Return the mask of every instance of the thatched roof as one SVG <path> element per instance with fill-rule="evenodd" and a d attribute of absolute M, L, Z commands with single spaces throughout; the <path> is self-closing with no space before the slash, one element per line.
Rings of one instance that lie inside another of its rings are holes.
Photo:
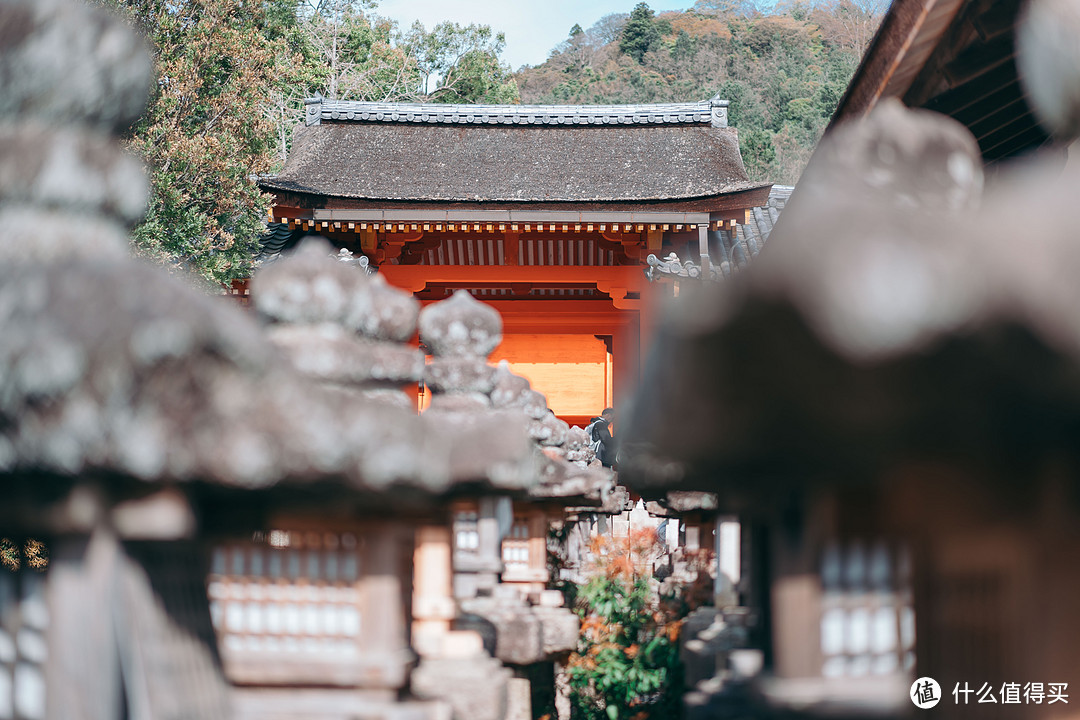
<path fill-rule="evenodd" d="M 660 115 L 661 120 L 638 119 L 632 114 L 597 115 L 605 106 L 581 108 L 581 123 L 564 114 L 547 122 L 528 122 L 530 106 L 505 106 L 518 114 L 504 122 L 498 114 L 480 124 L 459 124 L 451 120 L 421 119 L 430 116 L 401 113 L 399 119 L 361 120 L 362 113 L 353 112 L 354 120 L 340 119 L 297 128 L 292 153 L 281 173 L 262 182 L 265 189 L 364 200 L 448 202 L 594 202 L 658 201 L 712 197 L 765 186 L 749 180 L 741 158 L 736 130 L 710 122 L 708 112 Z"/>

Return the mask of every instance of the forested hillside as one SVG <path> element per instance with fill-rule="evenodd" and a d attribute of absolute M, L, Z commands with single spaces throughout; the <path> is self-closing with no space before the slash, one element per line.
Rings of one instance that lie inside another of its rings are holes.
<path fill-rule="evenodd" d="M 596 104 L 703 100 L 718 94 L 730 101 L 729 122 L 739 130 L 743 159 L 752 178 L 793 185 L 798 178 L 845 89 L 888 4 L 887 0 L 824 0 L 780 4 L 765 13 L 749 2 L 734 0 L 700 0 L 688 11 L 656 14 L 641 2 L 629 14 L 608 15 L 588 30 L 574 25 L 567 40 L 558 46 L 544 64 L 519 71 L 515 76 L 522 103 Z"/>

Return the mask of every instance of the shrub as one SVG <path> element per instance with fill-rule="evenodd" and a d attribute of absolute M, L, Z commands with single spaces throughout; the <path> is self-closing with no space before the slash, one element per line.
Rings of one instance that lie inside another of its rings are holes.
<path fill-rule="evenodd" d="M 600 536 L 594 543 L 593 552 L 598 561 L 597 573 L 579 590 L 576 609 L 582 619 L 578 649 L 568 661 L 568 674 L 575 717 L 584 720 L 610 720 L 678 717 L 683 687 L 677 642 L 681 622 L 669 609 L 671 604 L 661 603 L 650 585 L 651 579 L 642 569 L 656 548 L 655 534 L 649 529 L 615 541 Z"/>

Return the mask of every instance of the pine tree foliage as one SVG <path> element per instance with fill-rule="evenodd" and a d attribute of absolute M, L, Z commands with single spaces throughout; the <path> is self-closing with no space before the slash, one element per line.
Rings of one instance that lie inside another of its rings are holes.
<path fill-rule="evenodd" d="M 653 12 L 645 2 L 639 2 L 635 7 L 623 29 L 620 37 L 618 46 L 620 51 L 640 63 L 646 54 L 662 41 L 662 36 Z"/>

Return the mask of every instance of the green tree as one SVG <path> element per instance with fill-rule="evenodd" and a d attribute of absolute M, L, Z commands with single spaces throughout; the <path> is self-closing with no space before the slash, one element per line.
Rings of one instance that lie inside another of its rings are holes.
<path fill-rule="evenodd" d="M 777 155 L 770 131 L 759 129 L 753 129 L 740 134 L 740 151 L 748 173 L 751 178 L 767 178 L 773 175 L 774 165 Z"/>
<path fill-rule="evenodd" d="M 499 59 L 506 39 L 485 26 L 442 23 L 429 34 L 421 28 L 402 34 L 392 22 L 373 14 L 371 0 L 96 0 L 126 15 L 148 38 L 153 48 L 158 81 L 145 113 L 130 133 L 128 145 L 146 160 L 151 180 L 151 194 L 146 219 L 132 231 L 134 252 L 175 271 L 184 270 L 221 284 L 249 275 L 271 199 L 259 191 L 255 177 L 285 162 L 293 128 L 303 119 L 303 99 L 319 93 L 332 98 L 368 100 L 431 100 L 445 102 L 517 102 L 518 90 L 508 68 Z M 430 95 L 423 83 L 431 76 L 439 78 Z"/>
<path fill-rule="evenodd" d="M 466 26 L 451 22 L 441 22 L 428 32 L 420 22 L 415 22 L 407 33 L 401 34 L 400 41 L 404 50 L 415 59 L 419 71 L 421 84 L 420 93 L 426 101 L 452 103 L 486 102 L 491 103 L 512 103 L 518 100 L 518 88 L 510 69 L 499 59 L 505 46 L 505 34 L 494 32 L 489 26 L 473 24 Z"/>
<path fill-rule="evenodd" d="M 639 2 L 632 11 L 628 20 L 623 28 L 619 43 L 619 51 L 635 59 L 638 63 L 642 62 L 645 54 L 654 48 L 662 39 L 661 31 L 658 27 L 653 12 L 646 2 Z"/>
<path fill-rule="evenodd" d="M 393 23 L 370 12 L 370 3 L 363 3 L 358 0 L 322 0 L 316 4 L 304 6 L 299 13 L 299 23 L 305 43 L 310 49 L 303 57 L 307 81 L 315 86 L 306 88 L 308 97 L 316 90 L 331 99 L 381 100 L 386 101 L 415 99 L 420 72 L 414 59 L 396 43 L 396 28 Z"/>
<path fill-rule="evenodd" d="M 130 133 L 129 146 L 146 160 L 151 178 L 151 193 L 146 220 L 132 231 L 135 252 L 173 270 L 186 270 L 221 284 L 248 275 L 270 202 L 258 189 L 254 176 L 271 168 L 276 144 L 274 127 L 264 111 L 268 89 L 287 79 L 294 63 L 285 36 L 295 4 L 284 0 L 239 3 L 234 0 L 112 0 L 109 4 L 126 13 L 147 35 L 153 48 L 158 80 L 145 113 Z"/>
<path fill-rule="evenodd" d="M 693 56 L 695 49 L 693 40 L 685 30 L 680 30 L 677 35 L 673 46 L 671 52 L 672 57 L 676 59 L 681 59 Z"/>

